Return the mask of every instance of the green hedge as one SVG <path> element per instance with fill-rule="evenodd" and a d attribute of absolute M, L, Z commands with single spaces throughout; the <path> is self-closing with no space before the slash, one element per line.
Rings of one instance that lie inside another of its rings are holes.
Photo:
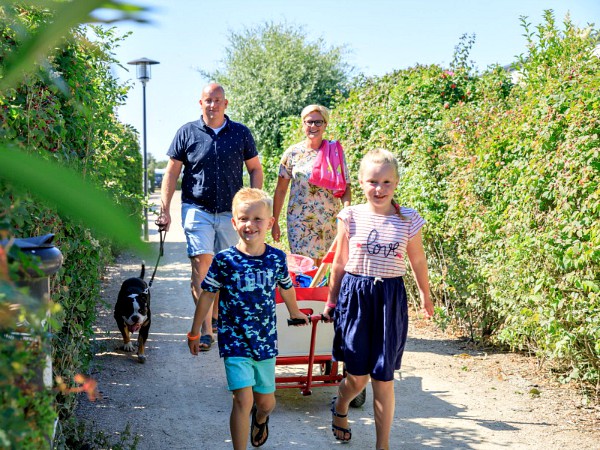
<path fill-rule="evenodd" d="M 599 138 L 600 127 L 599 60 L 593 53 L 598 41 L 597 30 L 575 28 L 567 19 L 561 31 L 548 11 L 543 24 L 533 31 L 524 23 L 529 52 L 518 61 L 519 81 L 514 85 L 508 72 L 500 67 L 491 67 L 479 75 L 465 63 L 472 42 L 460 42 L 453 67 L 419 66 L 380 77 L 359 80 L 347 99 L 341 99 L 333 112 L 328 135 L 343 142 L 353 177 L 354 204 L 364 201 L 356 179 L 360 158 L 370 148 L 383 147 L 394 151 L 402 165 L 402 179 L 396 195 L 400 203 L 418 209 L 428 222 L 423 236 L 430 265 L 432 291 L 440 325 L 457 324 L 475 341 L 488 340 L 533 353 L 545 360 L 567 380 L 577 379 L 598 393 L 600 378 L 600 179 Z M 418 298 L 413 284 L 408 284 L 413 302 Z"/>
<path fill-rule="evenodd" d="M 112 30 L 106 31 L 94 27 L 73 29 L 63 45 L 42 62 L 34 73 L 26 76 L 16 88 L 0 92 L 0 143 L 8 144 L 56 161 L 81 173 L 86 180 L 113 195 L 115 203 L 123 206 L 141 225 L 142 183 L 142 166 L 137 133 L 117 120 L 116 108 L 123 103 L 129 87 L 120 85 L 110 72 L 110 64 L 114 61 L 111 51 L 121 40 Z M 76 221 L 62 216 L 34 196 L 0 180 L 0 216 L 2 236 L 20 237 L 52 233 L 56 234 L 55 243 L 65 257 L 63 267 L 52 280 L 51 295 L 54 302 L 60 306 L 51 319 L 53 336 L 46 336 L 35 314 L 30 314 L 31 327 L 29 331 L 52 344 L 54 379 L 60 381 L 55 392 L 35 393 L 37 364 L 31 358 L 31 352 L 20 343 L 3 344 L 0 374 L 0 448 L 39 448 L 51 437 L 55 418 L 65 421 L 69 418 L 75 405 L 74 396 L 65 393 L 77 384 L 74 380 L 77 373 L 84 373 L 92 354 L 89 345 L 104 267 L 112 258 L 112 248 L 108 241 L 98 238 Z M 9 55 L 19 47 L 22 37 L 50 22 L 52 18 L 47 11 L 13 5 L 0 9 L 0 71 Z M 0 307 L 4 311 L 14 300 L 14 295 L 3 290 L 0 294 Z M 6 331 L 6 323 L 0 323 L 0 331 Z"/>
<path fill-rule="evenodd" d="M 530 51 L 519 62 L 520 79 L 505 100 L 498 102 L 493 95 L 484 97 L 479 104 L 457 109 L 456 118 L 448 127 L 453 155 L 464 162 L 453 169 L 448 179 L 449 204 L 455 205 L 446 219 L 448 224 L 456 224 L 458 257 L 473 261 L 466 269 L 479 274 L 489 300 L 482 312 L 499 323 L 490 330 L 499 341 L 516 348 L 530 351 L 553 362 L 566 378 L 581 380 L 598 390 L 600 379 L 600 154 L 598 134 L 600 130 L 598 59 L 594 52 L 598 43 L 597 31 L 577 29 L 567 20 L 562 31 L 558 29 L 551 14 L 547 13 L 543 24 L 533 33 L 524 23 Z M 468 249 L 459 248 L 460 242 L 467 243 Z"/>

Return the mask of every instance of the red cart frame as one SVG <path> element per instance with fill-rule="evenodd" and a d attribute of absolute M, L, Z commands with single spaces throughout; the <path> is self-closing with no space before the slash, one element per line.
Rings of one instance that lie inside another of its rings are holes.
<path fill-rule="evenodd" d="M 333 324 L 321 322 L 321 313 L 324 308 L 329 291 L 329 287 L 318 287 L 314 288 L 296 288 L 296 296 L 300 310 L 311 317 L 311 324 L 307 326 L 287 326 L 288 314 L 282 299 L 277 291 L 276 297 L 277 307 L 277 318 L 279 355 L 276 359 L 276 366 L 293 365 L 307 365 L 306 375 L 276 376 L 276 388 L 280 389 L 289 388 L 298 388 L 303 395 L 311 395 L 313 387 L 337 386 L 343 378 L 343 373 L 339 373 L 339 367 L 337 362 L 332 360 L 331 352 L 333 341 Z M 317 375 L 313 373 L 316 365 L 320 366 L 321 374 Z"/>

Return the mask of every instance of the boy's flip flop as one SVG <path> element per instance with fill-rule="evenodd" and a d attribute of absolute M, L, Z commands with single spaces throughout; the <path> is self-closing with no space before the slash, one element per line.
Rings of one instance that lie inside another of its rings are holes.
<path fill-rule="evenodd" d="M 212 336 L 207 334 L 200 337 L 200 344 L 204 344 L 204 346 L 200 346 L 199 349 L 201 351 L 209 351 L 211 348 L 212 344 L 214 340 Z"/>
<path fill-rule="evenodd" d="M 269 423 L 269 417 L 268 415 L 264 423 L 258 424 L 256 420 L 257 409 L 255 404 L 252 409 L 252 416 L 250 434 L 250 439 L 252 447 L 259 447 L 263 445 L 267 440 L 269 436 L 268 421 Z M 254 436 L 253 438 L 253 431 L 258 430 Z"/>

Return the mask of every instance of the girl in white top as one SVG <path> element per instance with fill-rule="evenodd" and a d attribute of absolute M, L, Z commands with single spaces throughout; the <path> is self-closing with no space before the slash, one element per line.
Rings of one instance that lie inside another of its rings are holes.
<path fill-rule="evenodd" d="M 407 336 L 408 322 L 408 309 L 403 277 L 406 272 L 405 254 L 407 255 L 419 289 L 422 313 L 427 318 L 433 317 L 434 309 L 430 298 L 427 263 L 421 236 L 421 228 L 425 222 L 415 210 L 399 207 L 393 198 L 399 179 L 397 161 L 391 152 L 378 149 L 365 154 L 359 170 L 359 181 L 368 203 L 344 208 L 338 216 L 337 248 L 332 266 L 329 297 L 323 314 L 330 320 L 335 309 L 335 335 L 333 347 L 333 360 L 344 362 L 348 375 L 340 384 L 338 395 L 332 402 L 332 431 L 337 440 L 350 441 L 351 435 L 347 415 L 350 402 L 365 388 L 370 378 L 372 382 L 376 430 L 376 448 L 388 450 L 395 405 L 393 380 L 395 370 L 399 370 Z"/>

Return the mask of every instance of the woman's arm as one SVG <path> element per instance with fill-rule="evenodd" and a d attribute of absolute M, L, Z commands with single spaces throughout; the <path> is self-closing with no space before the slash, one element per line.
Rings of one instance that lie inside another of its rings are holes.
<path fill-rule="evenodd" d="M 351 187 L 349 183 L 347 185 L 346 190 L 343 195 L 340 199 L 343 207 L 347 207 L 351 205 Z"/>
<path fill-rule="evenodd" d="M 342 150 L 342 158 L 343 172 L 345 177 L 346 183 L 346 189 L 341 199 L 343 207 L 347 207 L 351 205 L 351 185 L 347 162 L 344 152 Z M 341 149 L 341 143 L 340 146 Z"/>

